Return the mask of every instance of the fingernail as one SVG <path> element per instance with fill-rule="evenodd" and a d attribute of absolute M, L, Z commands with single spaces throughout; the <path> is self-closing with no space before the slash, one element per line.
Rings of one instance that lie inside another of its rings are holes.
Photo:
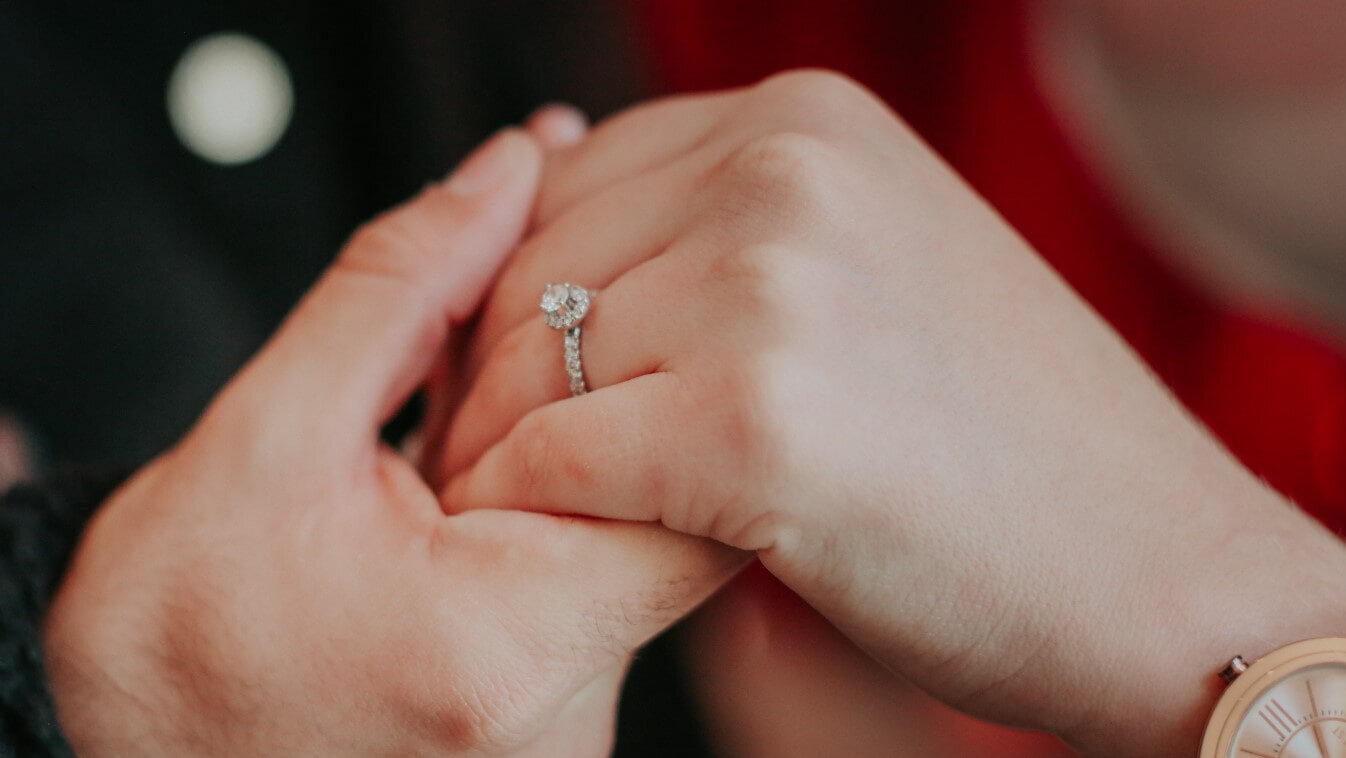
<path fill-rule="evenodd" d="M 543 143 L 544 148 L 555 149 L 571 146 L 581 141 L 588 131 L 588 120 L 584 113 L 576 107 L 567 104 L 553 103 L 544 106 L 535 111 L 527 122 L 528 130 Z"/>
<path fill-rule="evenodd" d="M 511 129 L 497 134 L 471 154 L 450 176 L 445 185 L 448 190 L 461 195 L 480 194 L 497 186 L 510 176 L 521 164 L 524 151 L 522 142 L 529 139 L 516 130 Z"/>

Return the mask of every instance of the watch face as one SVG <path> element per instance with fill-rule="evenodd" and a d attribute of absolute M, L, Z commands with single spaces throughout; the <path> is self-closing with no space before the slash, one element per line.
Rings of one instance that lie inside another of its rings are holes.
<path fill-rule="evenodd" d="M 1230 684 L 1215 707 L 1202 744 L 1201 758 L 1346 758 L 1346 638 L 1321 638 L 1292 644 L 1272 652 L 1252 664 Z"/>
<path fill-rule="evenodd" d="M 1244 713 L 1227 758 L 1346 758 L 1346 663 L 1327 663 L 1311 666 L 1283 676 L 1264 690 Z"/>

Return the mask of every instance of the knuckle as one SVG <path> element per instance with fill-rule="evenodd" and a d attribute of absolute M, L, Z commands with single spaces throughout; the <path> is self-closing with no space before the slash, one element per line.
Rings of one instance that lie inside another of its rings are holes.
<path fill-rule="evenodd" d="M 471 210 L 440 185 L 432 184 L 407 203 L 391 209 L 360 225 L 350 237 L 337 260 L 337 264 L 375 274 L 415 279 L 433 262 L 441 251 L 451 246 L 451 238 L 470 221 Z"/>
<path fill-rule="evenodd" d="M 395 211 L 362 224 L 352 235 L 334 264 L 335 271 L 377 278 L 384 278 L 409 283 L 415 282 L 420 262 L 429 257 L 424 245 L 410 227 L 403 215 Z"/>
<path fill-rule="evenodd" d="M 731 289 L 738 307 L 751 316 L 750 326 L 755 329 L 774 327 L 773 331 L 791 327 L 807 316 L 813 284 L 808 274 L 808 267 L 800 261 L 801 255 L 788 246 L 777 244 L 754 244 L 739 248 L 716 261 L 709 269 L 708 278 L 717 286 Z"/>
<path fill-rule="evenodd" d="M 806 184 L 825 171 L 828 155 L 831 151 L 823 139 L 803 133 L 782 131 L 755 137 L 731 153 L 725 164 L 725 171 L 731 175 L 768 186 L 786 186 L 798 183 Z"/>
<path fill-rule="evenodd" d="M 744 101 L 739 117 L 750 122 L 768 121 L 778 130 L 791 130 L 831 139 L 840 144 L 853 144 L 857 148 L 871 150 L 888 143 L 912 145 L 920 145 L 898 115 L 877 95 L 858 82 L 837 72 L 819 69 L 801 69 L 778 74 L 759 83 Z"/>
<path fill-rule="evenodd" d="M 705 272 L 706 284 L 713 286 L 728 287 L 734 291 L 735 298 L 746 298 L 749 303 L 753 303 L 760 293 L 768 289 L 773 276 L 776 259 L 784 254 L 783 248 L 773 245 L 751 245 L 732 250 L 713 261 Z"/>
<path fill-rule="evenodd" d="M 758 84 L 757 91 L 764 96 L 781 98 L 816 111 L 835 112 L 850 107 L 854 107 L 857 103 L 874 101 L 875 97 L 869 90 L 855 80 L 841 73 L 832 70 L 817 68 L 805 68 L 791 70 L 772 75 Z"/>
<path fill-rule="evenodd" d="M 722 164 L 719 176 L 726 207 L 737 210 L 741 215 L 760 217 L 773 225 L 810 224 L 830 215 L 835 189 L 834 168 L 837 151 L 822 138 L 798 132 L 775 132 L 754 138 L 732 152 Z"/>

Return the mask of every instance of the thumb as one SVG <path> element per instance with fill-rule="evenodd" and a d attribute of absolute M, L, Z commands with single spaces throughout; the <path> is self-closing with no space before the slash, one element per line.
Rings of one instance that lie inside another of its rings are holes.
<path fill-rule="evenodd" d="M 529 215 L 540 173 L 541 153 L 535 142 L 519 130 L 499 134 L 475 152 L 446 182 L 432 184 L 411 200 L 364 225 L 352 237 L 338 258 L 234 384 L 233 393 L 243 395 L 272 429 L 293 430 L 312 440 L 349 439 L 356 430 L 362 437 L 387 419 L 423 379 L 450 327 L 466 320 L 475 310 L 501 262 L 518 243 Z"/>

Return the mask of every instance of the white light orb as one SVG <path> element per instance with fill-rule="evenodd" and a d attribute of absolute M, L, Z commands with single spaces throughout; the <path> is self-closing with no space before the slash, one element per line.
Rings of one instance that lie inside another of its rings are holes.
<path fill-rule="evenodd" d="M 282 58 L 253 37 L 235 33 L 219 33 L 202 38 L 187 48 L 169 78 L 166 101 L 169 118 L 175 133 L 186 147 L 205 160 L 222 165 L 242 164 L 261 157 L 271 150 L 283 134 L 293 115 L 294 95 L 290 77 Z"/>

